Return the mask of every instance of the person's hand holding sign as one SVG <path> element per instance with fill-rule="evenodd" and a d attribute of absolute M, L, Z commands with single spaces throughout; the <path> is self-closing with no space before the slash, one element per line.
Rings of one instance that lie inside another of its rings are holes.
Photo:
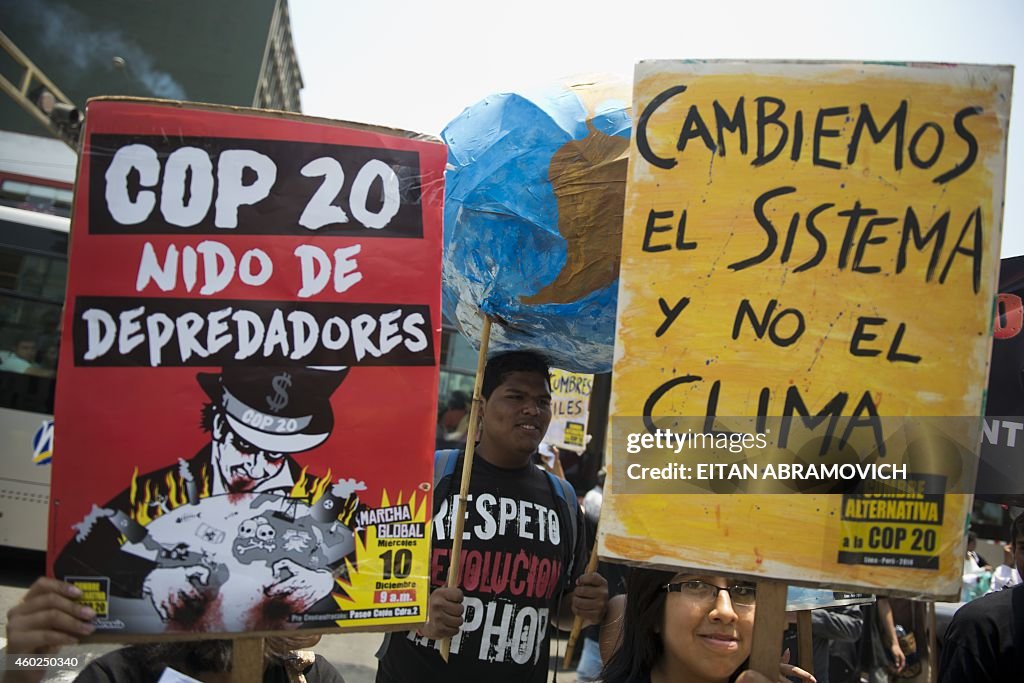
<path fill-rule="evenodd" d="M 92 634 L 96 628 L 89 622 L 97 615 L 92 609 L 74 602 L 83 595 L 81 590 L 74 586 L 52 578 L 42 577 L 35 581 L 18 604 L 7 612 L 7 655 L 12 658 L 18 655 L 42 655 L 55 654 L 61 646 L 78 644 L 80 638 Z M 43 678 L 45 669 L 29 670 L 6 670 L 4 680 L 14 683 L 35 683 Z"/>
<path fill-rule="evenodd" d="M 435 640 L 454 636 L 459 630 L 463 623 L 463 592 L 457 588 L 440 587 L 433 590 L 430 595 L 427 607 L 427 621 L 421 629 L 420 634 L 430 639 Z"/>
<path fill-rule="evenodd" d="M 592 624 L 600 624 L 606 612 L 608 601 L 608 587 L 607 580 L 597 572 L 591 572 L 578 577 L 576 587 L 572 594 L 572 601 L 571 605 L 573 613 L 587 623 Z"/>

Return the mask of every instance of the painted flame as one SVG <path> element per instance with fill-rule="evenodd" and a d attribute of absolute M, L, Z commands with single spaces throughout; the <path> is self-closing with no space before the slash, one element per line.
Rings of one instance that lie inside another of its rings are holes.
<path fill-rule="evenodd" d="M 162 481 L 143 477 L 141 483 L 137 466 L 133 472 L 129 490 L 130 517 L 141 525 L 145 526 L 168 511 L 189 503 L 186 482 L 174 471 L 167 472 Z M 202 486 L 200 498 L 208 497 L 210 493 L 210 483 L 207 475 L 208 469 L 204 466 L 201 472 Z M 151 505 L 161 497 L 165 498 L 162 505 Z"/>
<path fill-rule="evenodd" d="M 324 493 L 332 483 L 332 472 L 330 468 L 324 476 L 317 478 L 309 476 L 307 472 L 308 466 L 302 469 L 298 478 L 291 491 L 290 497 L 310 501 L 310 505 L 314 504 Z"/>

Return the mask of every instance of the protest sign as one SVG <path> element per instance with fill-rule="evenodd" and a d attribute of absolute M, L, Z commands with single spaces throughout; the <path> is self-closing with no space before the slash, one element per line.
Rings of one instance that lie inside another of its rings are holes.
<path fill-rule="evenodd" d="M 581 454 L 587 445 L 586 427 L 589 415 L 589 405 L 593 384 L 593 374 L 574 373 L 552 368 L 550 372 L 551 409 L 552 417 L 544 441 L 561 449 L 567 449 Z"/>
<path fill-rule="evenodd" d="M 89 102 L 78 179 L 55 422 L 62 458 L 54 468 L 49 547 L 51 574 L 80 586 L 97 616 L 98 635 L 193 631 L 262 633 L 288 629 L 384 629 L 425 619 L 433 418 L 436 412 L 444 146 L 397 131 L 259 111 L 149 101 L 103 99 Z"/>
<path fill-rule="evenodd" d="M 963 561 L 962 538 L 974 482 L 998 262 L 1011 69 L 998 67 L 843 63 L 645 62 L 637 66 L 621 270 L 612 405 L 612 478 L 602 518 L 601 555 L 655 565 L 684 566 L 827 587 L 926 595 L 955 594 Z"/>
<path fill-rule="evenodd" d="M 1024 256 L 1002 259 L 1000 270 L 1000 281 L 994 316 L 994 338 L 986 404 L 986 415 L 976 490 L 977 498 L 1007 504 L 1024 505 L 1024 458 L 1021 453 L 1021 445 L 1024 441 L 1024 385 L 1022 381 L 1024 365 L 1024 303 Z"/>

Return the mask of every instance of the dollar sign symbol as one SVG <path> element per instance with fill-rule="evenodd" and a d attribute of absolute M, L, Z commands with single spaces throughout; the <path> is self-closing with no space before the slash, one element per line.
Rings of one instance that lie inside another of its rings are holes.
<path fill-rule="evenodd" d="M 288 373 L 283 373 L 273 378 L 272 384 L 275 394 L 274 396 L 267 396 L 266 400 L 270 410 L 276 413 L 288 405 L 289 399 L 288 395 L 284 389 L 291 386 L 292 382 Z"/>

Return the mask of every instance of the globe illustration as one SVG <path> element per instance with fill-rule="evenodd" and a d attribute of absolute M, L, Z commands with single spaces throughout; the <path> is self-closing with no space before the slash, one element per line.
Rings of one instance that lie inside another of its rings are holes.
<path fill-rule="evenodd" d="M 629 84 L 611 78 L 590 78 L 561 83 L 536 92 L 495 94 L 466 109 L 441 132 L 449 150 L 445 197 L 443 305 L 446 316 L 478 347 L 483 323 L 481 313 L 493 319 L 489 352 L 529 348 L 544 353 L 555 367 L 578 372 L 610 372 L 612 363 L 625 180 L 631 122 Z"/>

